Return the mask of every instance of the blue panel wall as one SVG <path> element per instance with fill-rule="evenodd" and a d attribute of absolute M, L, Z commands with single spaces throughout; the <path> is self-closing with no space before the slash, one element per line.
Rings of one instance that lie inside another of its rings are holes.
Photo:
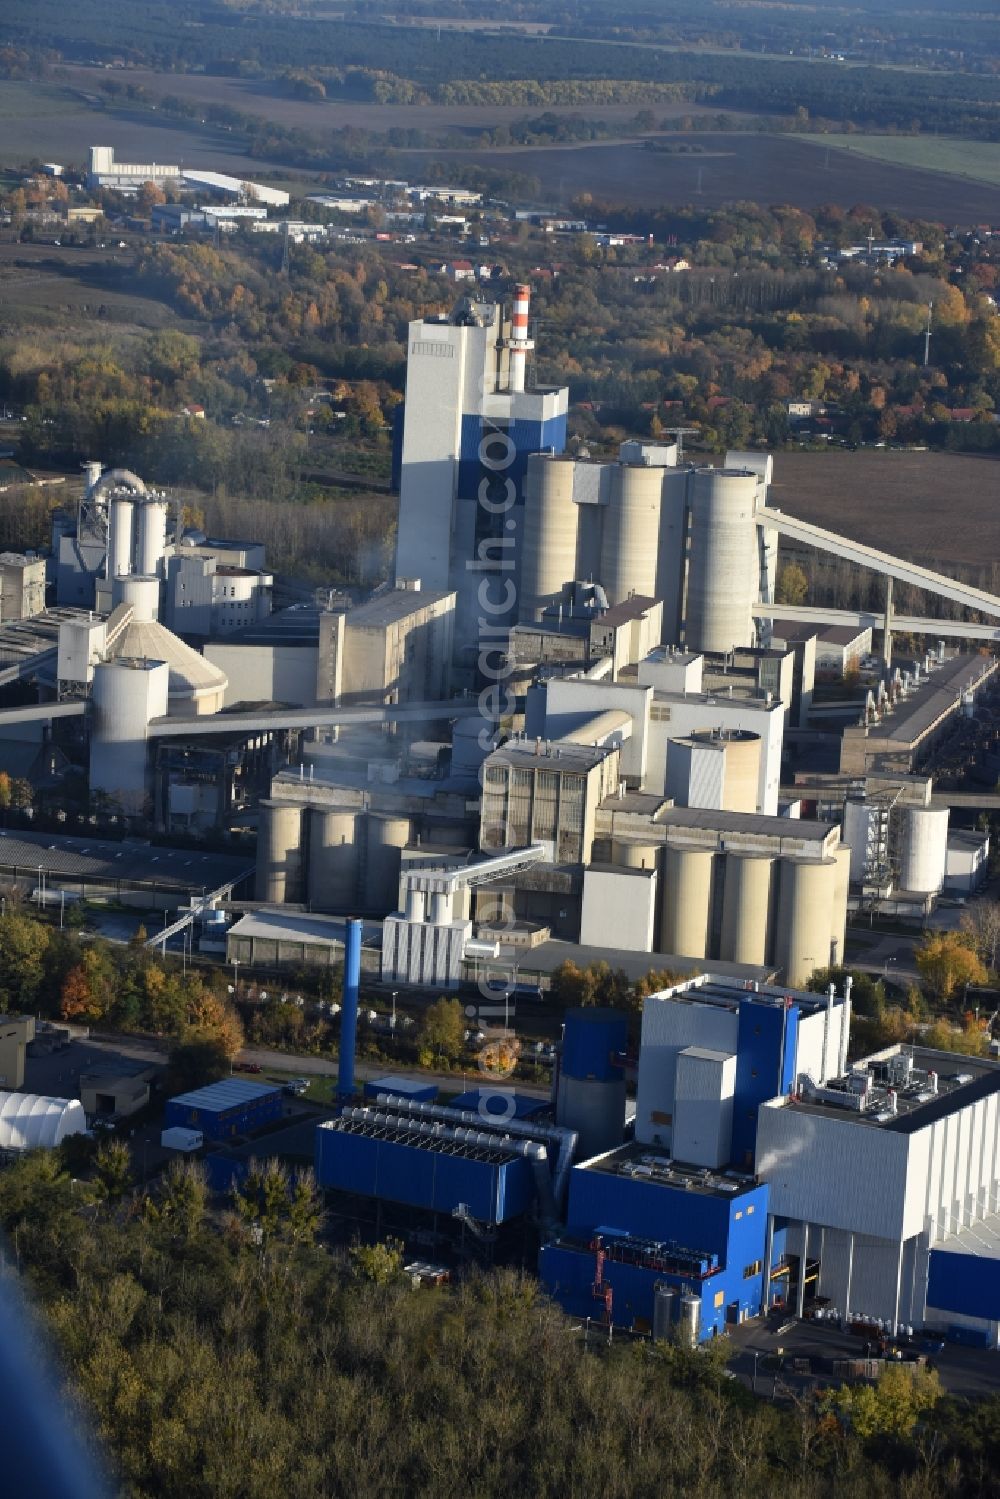
<path fill-rule="evenodd" d="M 459 498 L 472 500 L 477 498 L 481 479 L 493 471 L 483 467 L 480 457 L 480 445 L 484 435 L 491 430 L 505 430 L 515 450 L 512 463 L 501 467 L 508 446 L 500 437 L 490 451 L 490 460 L 498 465 L 496 473 L 501 482 L 509 476 L 516 486 L 519 504 L 523 504 L 523 490 L 529 454 L 552 449 L 557 455 L 565 451 L 567 420 L 565 413 L 545 421 L 517 419 L 505 426 L 485 422 L 479 412 L 462 416 L 457 492 Z"/>
<path fill-rule="evenodd" d="M 597 1225 L 608 1224 L 640 1237 L 662 1241 L 673 1239 L 689 1248 L 708 1250 L 724 1257 L 729 1235 L 730 1199 L 697 1191 L 674 1190 L 664 1185 L 576 1166 L 571 1172 L 567 1218 L 571 1230 L 589 1235 Z"/>
<path fill-rule="evenodd" d="M 278 1088 L 225 1110 L 214 1110 L 188 1107 L 179 1099 L 168 1100 L 164 1114 L 164 1128 L 177 1126 L 201 1131 L 206 1140 L 220 1140 L 248 1134 L 282 1115 L 282 1092 Z"/>
<path fill-rule="evenodd" d="M 477 1160 L 438 1152 L 396 1141 L 322 1128 L 316 1131 L 315 1166 L 318 1185 L 448 1214 L 462 1202 L 476 1218 L 488 1223 L 498 1223 L 527 1212 L 535 1196 L 530 1164 L 521 1158 L 505 1163 Z"/>
<path fill-rule="evenodd" d="M 927 1290 L 927 1306 L 935 1310 L 1000 1322 L 1000 1261 L 986 1256 L 951 1252 L 943 1250 L 931 1250 Z"/>
<path fill-rule="evenodd" d="M 661 1283 L 701 1297 L 700 1337 L 703 1341 L 724 1332 L 728 1325 L 760 1314 L 763 1280 L 761 1274 L 744 1281 L 741 1266 L 725 1269 L 699 1283 L 651 1269 L 605 1259 L 602 1279 L 612 1287 L 612 1321 L 616 1326 L 631 1328 L 637 1323 L 652 1329 L 655 1286 Z M 539 1260 L 539 1274 L 546 1289 L 572 1316 L 600 1320 L 604 1312 L 603 1304 L 591 1294 L 595 1273 L 595 1253 L 565 1244 L 557 1243 L 543 1246 Z"/>
<path fill-rule="evenodd" d="M 222 1193 L 230 1192 L 233 1186 L 243 1184 L 249 1172 L 249 1162 L 218 1154 L 207 1154 L 204 1161 L 209 1186 L 213 1192 Z"/>
<path fill-rule="evenodd" d="M 799 1010 L 797 1006 L 785 1007 L 762 1003 L 747 999 L 740 1004 L 738 1022 L 737 1061 L 734 1096 L 731 1159 L 737 1167 L 752 1169 L 755 1158 L 758 1110 L 761 1103 L 787 1091 L 793 1082 Z"/>
<path fill-rule="evenodd" d="M 565 1076 L 580 1080 L 596 1079 L 602 1081 L 621 1080 L 622 1068 L 613 1064 L 611 1057 L 623 1053 L 627 1047 L 628 1025 L 627 1017 L 621 1012 L 602 1008 L 586 1009 L 570 1010 L 566 1015 L 562 1048 L 561 1071 Z"/>

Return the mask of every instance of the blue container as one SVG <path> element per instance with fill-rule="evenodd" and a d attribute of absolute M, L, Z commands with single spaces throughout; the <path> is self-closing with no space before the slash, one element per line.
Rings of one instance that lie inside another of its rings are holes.
<path fill-rule="evenodd" d="M 627 1016 L 611 1008 L 582 1008 L 566 1012 L 561 1063 L 562 1075 L 579 1080 L 621 1081 L 623 1069 L 612 1060 L 626 1051 L 628 1028 Z"/>
<path fill-rule="evenodd" d="M 282 1095 L 279 1087 L 238 1078 L 230 1078 L 172 1098 L 165 1104 L 164 1127 L 178 1126 L 201 1131 L 206 1140 L 221 1140 L 249 1134 L 282 1115 Z"/>
<path fill-rule="evenodd" d="M 547 1099 L 521 1094 L 504 1089 L 476 1088 L 468 1090 L 452 1100 L 449 1106 L 459 1111 L 479 1114 L 487 1123 L 502 1123 L 514 1119 L 530 1119 L 550 1109 L 551 1105 Z"/>

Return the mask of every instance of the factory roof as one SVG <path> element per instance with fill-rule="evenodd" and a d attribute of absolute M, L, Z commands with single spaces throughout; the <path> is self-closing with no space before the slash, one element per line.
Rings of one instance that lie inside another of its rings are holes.
<path fill-rule="evenodd" d="M 805 620 L 787 619 L 774 620 L 773 634 L 778 638 L 799 641 L 814 636 L 827 644 L 848 646 L 854 643 L 862 637 L 871 634 L 871 626 L 835 624 L 825 625 Z"/>
<path fill-rule="evenodd" d="M 374 629 L 387 627 L 437 603 L 456 598 L 454 592 L 446 590 L 433 590 L 393 589 L 377 596 L 349 611 L 346 622 L 349 628 L 359 628 Z"/>
<path fill-rule="evenodd" d="M 430 1132 L 423 1134 L 406 1127 L 407 1118 L 396 1119 L 380 1112 L 384 1109 L 391 1109 L 391 1102 L 372 1110 L 355 1110 L 357 1114 L 365 1113 L 368 1117 L 355 1119 L 343 1117 L 323 1122 L 318 1128 L 391 1141 L 412 1148 L 445 1155 L 457 1156 L 485 1163 L 508 1164 L 518 1158 L 518 1152 L 511 1148 L 510 1140 L 498 1135 L 493 1142 L 486 1143 L 486 1134 L 492 1126 L 485 1120 L 482 1134 L 477 1135 L 475 1142 L 451 1139 Z"/>
<path fill-rule="evenodd" d="M 997 660 L 976 655 L 960 654 L 941 665 L 876 725 L 870 727 L 868 737 L 872 739 L 884 738 L 914 744 L 941 719 L 958 707 L 958 701 L 965 691 L 976 687 L 980 681 L 996 672 Z"/>
<path fill-rule="evenodd" d="M 736 1011 L 742 1003 L 751 1002 L 781 1007 L 793 1002 L 804 1013 L 814 1013 L 826 1007 L 827 996 L 785 986 L 743 979 L 739 980 L 731 976 L 739 966 L 734 964 L 725 964 L 712 960 L 711 971 L 706 974 L 698 974 L 675 986 L 648 997 L 646 1003 L 657 1001 L 675 1003 L 702 1004 Z M 842 998 L 834 998 L 836 1006 L 843 1003 Z"/>
<path fill-rule="evenodd" d="M 229 935 L 248 938 L 339 943 L 344 943 L 346 917 L 300 912 L 281 907 L 274 909 L 258 909 L 242 916 L 229 930 Z M 377 936 L 378 928 L 376 924 L 368 923 L 363 930 L 363 941 Z"/>
<path fill-rule="evenodd" d="M 70 608 L 59 608 L 45 611 L 28 619 L 11 621 L 0 624 L 0 666 L 12 665 L 43 652 L 57 647 L 60 622 L 67 621 L 87 622 L 95 617 L 92 611 Z"/>
<path fill-rule="evenodd" d="M 114 650 L 116 659 L 167 663 L 169 674 L 168 691 L 171 696 L 198 695 L 224 692 L 228 682 L 225 674 L 202 655 L 157 621 L 144 621 L 133 618 L 115 642 Z"/>
<path fill-rule="evenodd" d="M 672 807 L 671 799 L 661 794 L 627 790 L 623 790 L 623 794 L 609 796 L 600 803 L 601 810 L 606 809 L 657 818 L 662 811 Z"/>
<path fill-rule="evenodd" d="M 245 1079 L 230 1077 L 183 1094 L 174 1096 L 169 1102 L 204 1112 L 222 1113 L 246 1103 L 250 1103 L 280 1091 L 278 1085 L 271 1083 L 260 1083 Z"/>
<path fill-rule="evenodd" d="M 592 620 L 592 624 L 617 626 L 644 617 L 659 601 L 651 596 L 633 595 L 606 610 Z"/>
<path fill-rule="evenodd" d="M 727 679 L 733 687 L 741 689 L 730 698 L 727 692 L 677 692 L 654 688 L 654 705 L 675 703 L 709 707 L 723 707 L 732 702 L 742 707 L 750 706 L 764 712 L 784 712 L 784 705 L 778 696 L 770 693 L 732 674 Z"/>
<path fill-rule="evenodd" d="M 619 746 L 609 744 L 600 746 L 561 741 L 544 740 L 509 741 L 490 754 L 484 763 L 488 766 L 502 764 L 514 766 L 535 766 L 567 772 L 587 772 L 610 755 L 619 753 Z"/>
<path fill-rule="evenodd" d="M 247 645 L 270 645 L 274 644 L 316 646 L 319 639 L 321 615 L 329 611 L 311 605 L 293 607 L 278 611 L 258 622 L 251 623 L 212 642 L 212 646 Z"/>
<path fill-rule="evenodd" d="M 829 1080 L 815 1097 L 804 1092 L 786 1104 L 798 1111 L 846 1123 L 878 1128 L 888 1133 L 911 1135 L 1000 1091 L 1000 1062 L 921 1047 L 897 1048 L 890 1053 L 880 1053 L 855 1063 L 849 1078 Z M 867 1069 L 872 1083 L 866 1107 L 852 1106 L 850 1081 Z"/>
<path fill-rule="evenodd" d="M 733 1171 L 712 1170 L 677 1162 L 667 1153 L 638 1142 L 631 1142 L 583 1163 L 577 1168 L 641 1180 L 676 1191 L 680 1189 L 714 1197 L 733 1198 L 756 1189 L 758 1184 L 753 1177 Z"/>
<path fill-rule="evenodd" d="M 753 834 L 778 838 L 790 838 L 800 841 L 825 843 L 837 824 L 810 819 L 797 819 L 772 815 L 688 807 L 666 806 L 656 819 L 658 825 L 680 829 L 694 829 L 726 833 Z M 614 805 L 614 798 L 608 798 L 601 804 L 602 808 Z"/>
<path fill-rule="evenodd" d="M 552 939 L 526 951 L 519 949 L 506 949 L 501 945 L 500 965 L 516 966 L 521 974 L 533 973 L 550 974 L 567 959 L 582 967 L 608 960 L 610 948 L 579 944 Z M 667 970 L 676 975 L 691 975 L 698 972 L 704 962 L 689 957 L 661 952 L 637 952 L 613 950 L 614 968 L 623 970 L 629 979 L 634 980 L 644 976 L 652 970 Z M 735 984 L 747 981 L 764 980 L 774 969 L 712 960 L 712 972 Z"/>
<path fill-rule="evenodd" d="M 247 858 L 146 844 L 124 843 L 94 838 L 67 837 L 59 834 L 0 830 L 0 870 L 8 872 L 15 868 L 24 874 L 36 872 L 41 865 L 45 877 L 77 882 L 89 879 L 156 886 L 185 893 L 212 889 L 244 879 L 254 871 Z"/>

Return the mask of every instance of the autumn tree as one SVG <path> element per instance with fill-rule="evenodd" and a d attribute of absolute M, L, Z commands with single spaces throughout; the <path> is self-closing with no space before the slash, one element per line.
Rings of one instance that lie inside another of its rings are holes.
<path fill-rule="evenodd" d="M 788 562 L 781 568 L 776 585 L 775 596 L 776 602 L 783 605 L 799 606 L 804 603 L 808 593 L 808 579 L 803 569 L 796 562 Z"/>
<path fill-rule="evenodd" d="M 441 997 L 429 1006 L 421 1020 L 418 1032 L 419 1043 L 434 1053 L 438 1059 L 452 1062 L 458 1059 L 464 1048 L 465 1019 L 463 1008 L 459 1000 Z"/>
<path fill-rule="evenodd" d="M 935 931 L 929 933 L 915 952 L 915 959 L 922 981 L 934 996 L 949 1002 L 958 991 L 968 985 L 984 984 L 988 977 L 985 967 L 975 951 L 968 933 L 960 931 Z"/>

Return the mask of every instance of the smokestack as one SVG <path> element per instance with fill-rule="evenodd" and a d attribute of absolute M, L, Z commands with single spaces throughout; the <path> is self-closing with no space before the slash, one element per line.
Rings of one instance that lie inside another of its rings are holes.
<path fill-rule="evenodd" d="M 341 1099 L 350 1099 L 355 1093 L 355 1076 L 354 1072 L 360 979 L 362 923 L 359 919 L 349 918 L 346 923 L 340 1041 L 338 1073 L 338 1094 Z"/>
<path fill-rule="evenodd" d="M 526 355 L 533 347 L 533 343 L 528 337 L 528 323 L 530 296 L 530 287 L 525 284 L 517 284 L 514 293 L 510 347 L 510 390 L 515 391 L 525 391 L 525 377 Z"/>
<path fill-rule="evenodd" d="M 839 1059 L 839 1075 L 846 1075 L 852 1011 L 851 992 L 853 985 L 853 977 L 849 974 L 845 977 L 844 990 L 844 998 L 841 1022 L 841 1039 Z"/>

